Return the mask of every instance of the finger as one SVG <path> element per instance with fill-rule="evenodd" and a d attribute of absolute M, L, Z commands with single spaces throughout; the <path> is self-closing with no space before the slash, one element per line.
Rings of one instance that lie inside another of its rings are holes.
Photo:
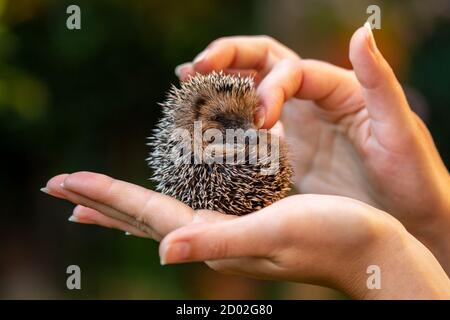
<path fill-rule="evenodd" d="M 62 188 L 60 188 L 60 185 L 68 175 L 69 174 L 61 174 L 59 175 L 54 177 L 48 182 L 47 182 L 46 186 L 40 189 L 43 192 L 57 198 L 66 199 L 66 198 L 63 193 L 62 193 L 58 190 Z M 53 182 L 50 185 L 49 182 Z"/>
<path fill-rule="evenodd" d="M 196 211 L 192 220 L 192 223 L 199 223 L 212 222 L 223 221 L 232 220 L 238 218 L 238 216 L 228 214 L 224 214 L 217 211 L 214 211 L 205 209 L 201 209 Z"/>
<path fill-rule="evenodd" d="M 261 104 L 260 111 L 263 115 L 259 115 L 263 124 L 262 128 L 271 128 L 278 120 L 280 116 L 282 105 L 298 91 L 301 83 L 301 66 L 298 60 L 293 60 L 285 59 L 278 62 L 260 84 L 257 89 L 257 94 Z"/>
<path fill-rule="evenodd" d="M 111 218 L 95 210 L 81 205 L 77 205 L 73 211 L 73 213 L 71 217 L 71 221 L 78 223 L 87 224 L 95 224 L 103 227 L 121 230 L 122 231 L 127 232 L 133 235 L 146 238 L 151 238 L 148 234 L 129 224 L 119 220 Z"/>
<path fill-rule="evenodd" d="M 361 94 L 359 84 L 353 72 L 322 61 L 305 59 L 300 61 L 300 73 L 298 76 L 302 79 L 295 97 L 304 100 L 312 100 L 322 109 L 326 110 L 330 114 L 335 114 L 336 120 L 362 107 L 364 102 Z"/>
<path fill-rule="evenodd" d="M 285 137 L 285 133 L 283 123 L 280 121 L 279 121 L 270 129 L 270 133 L 279 137 L 280 137 L 283 141 Z"/>
<path fill-rule="evenodd" d="M 263 79 L 259 72 L 255 81 L 259 82 L 257 90 L 263 114 L 258 117 L 263 119 L 263 128 L 271 128 L 279 118 L 283 104 L 291 97 L 296 97 L 305 100 L 313 100 L 321 108 L 327 111 L 328 120 L 332 121 L 336 121 L 342 118 L 348 114 L 353 113 L 364 106 L 364 100 L 360 90 L 360 85 L 353 72 L 324 62 L 314 60 L 282 59 L 275 64 L 272 69 Z M 187 79 L 191 73 L 196 73 L 192 65 L 186 65 L 180 76 L 182 80 Z"/>
<path fill-rule="evenodd" d="M 109 217 L 132 225 L 146 233 L 154 237 L 155 240 L 159 240 L 163 237 L 161 235 L 157 235 L 155 231 L 147 225 L 138 221 L 133 217 L 108 206 L 102 203 L 97 202 L 89 198 L 76 193 L 66 189 L 62 187 L 64 181 L 68 174 L 56 176 L 48 181 L 46 189 L 50 195 L 58 195 L 57 197 L 65 199 L 75 204 L 80 204 L 86 207 L 88 207 L 100 212 Z"/>
<path fill-rule="evenodd" d="M 295 53 L 270 37 L 264 36 L 237 36 L 218 39 L 212 43 L 194 59 L 194 71 L 201 73 L 207 73 L 215 70 L 217 71 L 227 69 L 253 69 L 263 73 L 267 73 L 278 59 L 285 58 L 299 58 Z"/>
<path fill-rule="evenodd" d="M 268 74 L 269 79 L 263 79 L 264 88 L 258 90 L 264 112 L 259 118 L 264 117 L 265 122 L 262 128 L 270 128 L 278 120 L 281 108 L 284 102 L 293 95 L 292 90 L 297 89 L 297 98 L 316 101 L 320 107 L 327 109 L 328 113 L 336 111 L 336 120 L 356 110 L 363 107 L 363 100 L 359 88 L 359 84 L 352 72 L 326 63 L 312 60 L 302 60 L 300 69 L 294 65 L 298 63 L 299 57 L 293 52 L 276 41 L 267 37 L 231 37 L 216 40 L 198 56 L 192 65 L 186 67 L 180 76 L 183 80 L 196 72 L 205 73 L 215 70 L 223 70 L 228 68 L 243 69 L 253 69 L 258 71 L 258 76 L 262 79 L 282 59 L 292 60 L 291 64 L 295 70 L 290 70 L 282 64 L 290 64 L 286 62 L 279 65 L 277 72 L 272 75 Z"/>
<path fill-rule="evenodd" d="M 87 172 L 78 172 L 65 177 L 62 188 L 66 194 L 70 197 L 73 202 L 95 209 L 112 217 L 134 225 L 140 228 L 139 224 L 149 227 L 159 235 L 163 236 L 172 230 L 188 223 L 192 220 L 193 210 L 184 204 L 172 198 L 136 185 L 113 179 L 107 176 L 99 174 Z M 57 176 L 49 181 L 48 186 L 52 189 L 52 185 L 59 183 Z M 125 214 L 125 220 L 120 216 Z"/>
<path fill-rule="evenodd" d="M 62 174 L 54 177 L 47 182 L 46 188 L 50 195 L 57 195 L 57 197 L 65 199 L 70 201 L 76 204 L 80 204 L 84 206 L 89 207 L 102 212 L 112 218 L 118 219 L 125 222 L 133 223 L 133 218 L 103 204 L 82 195 L 75 193 L 71 191 L 66 188 L 63 188 L 63 184 L 65 180 L 70 174 Z"/>
<path fill-rule="evenodd" d="M 274 242 L 266 235 L 270 233 L 270 222 L 266 219 L 261 219 L 261 215 L 255 214 L 249 215 L 228 221 L 197 223 L 176 230 L 164 238 L 160 246 L 161 264 L 186 262 L 191 261 L 201 261 L 221 259 L 226 259 L 251 256 L 252 257 L 264 257 L 271 253 Z"/>
<path fill-rule="evenodd" d="M 189 62 L 186 63 L 183 63 L 175 67 L 174 72 L 176 76 L 181 80 L 179 81 L 184 81 L 188 80 L 189 76 L 190 75 L 194 76 L 195 72 L 193 68 L 193 64 Z"/>
<path fill-rule="evenodd" d="M 192 219 L 193 211 L 190 207 L 173 198 L 130 183 L 114 179 L 107 176 L 88 172 L 79 172 L 69 175 L 64 181 L 64 188 L 77 193 L 88 197 L 95 201 L 102 203 L 128 215 L 150 227 L 160 235 L 164 235 L 174 229 L 189 223 Z"/>
<path fill-rule="evenodd" d="M 263 128 L 269 128 L 279 119 L 282 107 L 285 102 L 293 97 L 305 100 L 313 100 L 322 109 L 326 110 L 330 121 L 336 121 L 348 114 L 353 113 L 364 106 L 364 102 L 359 87 L 359 83 L 352 72 L 332 65 L 324 62 L 312 60 L 294 60 L 286 59 L 278 62 L 267 76 L 262 81 L 257 90 L 263 108 L 266 112 L 266 118 Z"/>
<path fill-rule="evenodd" d="M 398 137 L 404 133 L 409 124 L 413 122 L 410 109 L 401 86 L 397 80 L 393 71 L 378 49 L 369 26 L 359 28 L 352 37 L 350 44 L 350 59 L 356 75 L 362 87 L 363 94 L 369 114 L 370 118 L 374 120 L 372 123 L 373 134 L 378 138 L 384 138 L 386 140 L 395 140 L 391 137 Z"/>

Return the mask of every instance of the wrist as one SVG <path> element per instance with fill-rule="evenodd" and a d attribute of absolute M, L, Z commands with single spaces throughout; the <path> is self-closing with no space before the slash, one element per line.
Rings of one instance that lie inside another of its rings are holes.
<path fill-rule="evenodd" d="M 399 224 L 394 224 L 382 229 L 369 245 L 368 244 L 363 254 L 353 259 L 357 261 L 350 270 L 351 274 L 344 289 L 351 297 L 359 299 L 450 299 L 450 281 L 439 263 L 427 248 L 411 235 Z"/>
<path fill-rule="evenodd" d="M 413 235 L 419 240 L 428 248 L 431 250 L 448 274 L 450 273 L 450 198 L 446 195 L 442 195 L 440 202 L 436 201 L 433 212 L 428 217 L 417 223 L 409 228 Z"/>

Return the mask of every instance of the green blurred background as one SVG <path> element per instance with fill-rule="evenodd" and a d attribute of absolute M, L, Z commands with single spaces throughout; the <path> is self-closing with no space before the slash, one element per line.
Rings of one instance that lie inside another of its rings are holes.
<path fill-rule="evenodd" d="M 86 170 L 99 172 L 151 188 L 148 178 L 151 174 L 144 161 L 149 151 L 145 142 L 161 112 L 156 102 L 161 102 L 171 83 L 177 83 L 173 70 L 177 64 L 190 60 L 210 42 L 221 36 L 241 34 L 269 34 L 306 57 L 326 60 L 348 68 L 348 45 L 351 35 L 367 19 L 366 8 L 371 3 L 381 7 L 381 30 L 374 31 L 378 44 L 404 85 L 411 105 L 427 123 L 448 167 L 450 159 L 450 4 L 449 0 L 411 1 L 229 1 L 189 1 L 98 0 L 92 1 L 0 0 L 0 139 L 1 143 L 0 198 L 0 298 L 75 298 L 79 299 L 124 298 L 154 299 L 175 298 L 346 298 L 335 291 L 314 286 L 253 280 L 217 274 L 200 264 L 160 267 L 157 243 L 93 226 L 82 226 L 67 222 L 73 206 L 63 201 L 52 199 L 39 191 L 49 177 L 60 173 Z M 72 264 L 80 265 L 82 272 L 82 291 L 66 289 L 66 267 Z M 72 3 L 81 7 L 82 30 L 66 29 L 66 9 Z"/>

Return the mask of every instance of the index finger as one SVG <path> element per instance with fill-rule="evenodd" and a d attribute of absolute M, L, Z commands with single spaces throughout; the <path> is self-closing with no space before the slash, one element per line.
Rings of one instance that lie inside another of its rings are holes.
<path fill-rule="evenodd" d="M 284 103 L 293 97 L 305 100 L 311 100 L 315 102 L 320 109 L 326 112 L 327 120 L 335 121 L 340 119 L 347 114 L 352 113 L 363 107 L 364 101 L 360 91 L 359 84 L 353 72 L 321 61 L 303 59 L 303 60 L 282 59 L 276 63 L 272 69 L 262 81 L 257 88 L 257 92 L 264 115 L 264 123 L 263 128 L 271 128 L 279 119 Z"/>
<path fill-rule="evenodd" d="M 255 70 L 264 75 L 268 72 L 276 61 L 283 58 L 294 58 L 298 59 L 298 55 L 277 41 L 270 37 L 266 36 L 236 36 L 232 37 L 221 38 L 214 41 L 194 59 L 192 72 L 207 73 L 214 70 L 217 71 L 228 69 L 250 69 Z"/>
<path fill-rule="evenodd" d="M 53 178 L 46 184 L 50 190 L 55 189 L 55 183 L 60 183 L 63 178 L 61 192 L 68 191 L 89 199 L 102 205 L 110 207 L 115 210 L 131 217 L 137 221 L 148 226 L 158 234 L 163 236 L 171 231 L 192 221 L 194 212 L 190 207 L 179 201 L 173 198 L 130 183 L 114 179 L 102 174 L 87 172 L 78 172 L 63 177 L 59 176 Z"/>

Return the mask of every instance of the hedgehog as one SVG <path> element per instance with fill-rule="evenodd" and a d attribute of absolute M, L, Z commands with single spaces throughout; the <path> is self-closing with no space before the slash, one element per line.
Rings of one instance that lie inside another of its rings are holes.
<path fill-rule="evenodd" d="M 254 114 L 258 104 L 253 78 L 213 72 L 206 75 L 198 74 L 181 83 L 180 88 L 172 86 L 164 102 L 160 104 L 163 114 L 149 139 L 151 151 L 147 161 L 153 172 L 151 179 L 155 182 L 157 191 L 180 200 L 195 210 L 203 209 L 214 210 L 225 214 L 244 215 L 261 209 L 286 196 L 291 189 L 292 169 L 288 160 L 287 146 L 273 132 L 257 128 L 254 123 Z M 244 133 L 243 139 L 235 132 Z M 229 132 L 234 133 L 229 140 Z"/>

